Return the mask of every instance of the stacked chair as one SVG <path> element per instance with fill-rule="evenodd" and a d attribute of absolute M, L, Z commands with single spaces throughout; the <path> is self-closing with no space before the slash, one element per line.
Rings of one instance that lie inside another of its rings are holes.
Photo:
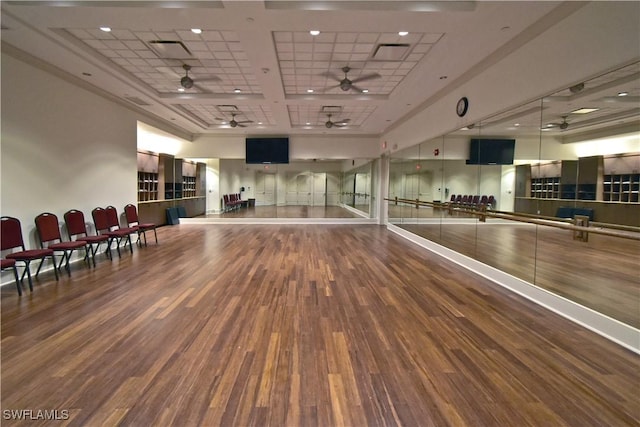
<path fill-rule="evenodd" d="M 40 243 L 42 249 L 50 249 L 63 255 L 57 270 L 61 269 L 63 261 L 68 275 L 70 275 L 71 271 L 69 263 L 72 255 L 75 250 L 81 249 L 85 251 L 85 260 L 89 260 L 90 249 L 88 249 L 86 241 L 81 240 L 71 241 L 63 241 L 61 235 L 57 216 L 51 213 L 42 213 L 35 218 L 35 223 Z"/>
<path fill-rule="evenodd" d="M 69 238 L 70 241 L 77 240 L 81 240 L 85 242 L 90 252 L 94 268 L 96 264 L 95 260 L 97 251 L 102 243 L 109 243 L 109 237 L 106 235 L 89 235 L 87 229 L 83 212 L 75 209 L 71 209 L 64 214 L 65 223 Z M 108 249 L 106 254 L 110 257 L 110 252 Z"/>

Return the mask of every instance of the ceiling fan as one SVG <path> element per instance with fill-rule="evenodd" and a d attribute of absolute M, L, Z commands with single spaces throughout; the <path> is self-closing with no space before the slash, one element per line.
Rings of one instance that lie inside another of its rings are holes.
<path fill-rule="evenodd" d="M 185 75 L 180 79 L 180 83 L 183 88 L 188 89 L 195 87 L 202 91 L 206 91 L 196 85 L 194 79 L 189 76 L 189 72 L 192 68 L 192 66 L 185 63 L 181 66 L 185 71 Z M 220 81 L 221 79 L 216 76 L 208 76 L 210 77 L 198 78 L 198 81 L 202 82 L 203 81 Z"/>
<path fill-rule="evenodd" d="M 344 78 L 340 78 L 339 76 L 334 73 L 330 72 L 326 72 L 321 75 L 331 78 L 339 82 L 339 84 L 328 88 L 325 90 L 329 90 L 338 87 L 340 87 L 341 90 L 346 91 L 353 89 L 359 92 L 363 92 L 361 88 L 355 85 L 355 84 L 370 80 L 376 79 L 382 77 L 377 73 L 372 73 L 361 76 L 352 80 L 348 78 L 348 74 L 352 69 L 348 66 L 346 66 L 341 69 L 344 74 Z"/>
<path fill-rule="evenodd" d="M 563 115 L 562 117 L 561 115 L 562 121 L 558 123 L 550 123 L 549 122 L 548 127 L 557 127 L 561 129 L 562 130 L 566 130 L 569 126 L 569 124 L 567 120 L 568 116 L 569 115 Z"/>
<path fill-rule="evenodd" d="M 251 120 L 235 121 L 236 113 L 232 112 L 231 113 L 231 120 L 228 122 L 229 126 L 233 128 L 238 127 L 246 127 L 247 122 L 248 123 L 253 123 L 253 121 Z M 216 120 L 227 120 L 223 118 L 217 118 L 216 116 Z"/>
<path fill-rule="evenodd" d="M 329 119 L 325 122 L 325 126 L 328 128 L 337 127 L 342 127 L 347 126 L 350 119 L 346 119 L 342 120 L 334 121 L 331 120 L 332 114 L 327 114 L 328 118 Z"/>

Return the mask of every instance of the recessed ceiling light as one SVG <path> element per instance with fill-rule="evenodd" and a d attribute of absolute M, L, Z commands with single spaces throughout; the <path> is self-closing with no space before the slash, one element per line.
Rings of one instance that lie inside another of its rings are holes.
<path fill-rule="evenodd" d="M 570 112 L 573 114 L 585 114 L 593 112 L 598 110 L 598 108 L 581 108 Z"/>
<path fill-rule="evenodd" d="M 240 93 L 242 92 L 241 89 L 237 88 L 232 91 L 235 93 Z"/>
<path fill-rule="evenodd" d="M 264 123 L 260 121 L 259 123 L 258 121 L 258 125 L 262 125 Z"/>
<path fill-rule="evenodd" d="M 628 92 L 619 92 L 618 95 L 619 96 L 621 97 L 629 95 L 628 94 Z"/>
<path fill-rule="evenodd" d="M 179 92 L 184 92 L 185 90 L 185 88 L 181 87 L 179 88 L 178 89 Z"/>
<path fill-rule="evenodd" d="M 190 30 L 192 31 L 192 32 L 196 34 L 200 34 L 202 33 L 202 29 L 196 28 L 194 28 Z"/>
<path fill-rule="evenodd" d="M 521 125 L 519 123 L 515 123 L 515 124 L 513 125 L 517 127 Z"/>
<path fill-rule="evenodd" d="M 318 30 L 311 30 L 310 33 L 312 36 L 316 36 L 320 34 L 320 31 Z"/>
<path fill-rule="evenodd" d="M 315 91 L 312 89 L 307 89 L 307 93 L 312 93 Z"/>
<path fill-rule="evenodd" d="M 104 32 L 111 32 L 111 28 L 106 26 L 102 26 L 104 27 L 100 27 L 100 30 Z"/>
<path fill-rule="evenodd" d="M 369 93 L 369 90 L 368 89 L 364 89 L 363 88 L 362 93 Z"/>
<path fill-rule="evenodd" d="M 311 123 L 310 122 L 306 122 L 306 125 L 310 125 Z"/>
<path fill-rule="evenodd" d="M 399 36 L 403 37 L 409 34 L 409 32 L 405 31 L 402 31 L 398 32 L 398 34 Z"/>

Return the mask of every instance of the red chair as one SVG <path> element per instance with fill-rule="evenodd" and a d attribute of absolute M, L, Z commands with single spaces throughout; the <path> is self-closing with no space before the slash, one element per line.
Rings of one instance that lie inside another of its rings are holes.
<path fill-rule="evenodd" d="M 3 271 L 7 269 L 11 268 L 13 272 L 17 289 L 20 296 L 22 295 L 22 291 L 21 282 L 18 275 L 16 264 L 16 260 L 14 259 L 1 259 L 0 262 L 0 270 Z"/>
<path fill-rule="evenodd" d="M 87 231 L 85 219 L 83 213 L 78 210 L 73 209 L 66 212 L 64 215 L 65 222 L 69 238 L 69 240 L 81 240 L 86 242 L 88 248 L 91 252 L 94 268 L 96 264 L 95 260 L 97 251 L 102 243 L 108 243 L 110 238 L 106 235 L 89 235 Z M 110 256 L 110 251 L 107 251 L 107 255 Z"/>
<path fill-rule="evenodd" d="M 100 235 L 105 235 L 109 238 L 107 250 L 110 257 L 111 243 L 115 241 L 118 254 L 121 258 L 120 243 L 124 240 L 129 244 L 130 252 L 133 253 L 130 235 L 136 230 L 121 228 L 119 226 L 119 222 L 117 217 L 117 213 L 113 207 L 105 209 L 98 207 L 92 211 L 92 215 L 97 233 Z M 114 222 L 117 226 L 111 226 Z M 113 218 L 115 215 L 115 221 Z"/>
<path fill-rule="evenodd" d="M 20 279 L 23 280 L 25 273 L 28 277 L 30 291 L 33 291 L 32 281 L 30 269 L 30 263 L 36 260 L 40 260 L 39 266 L 36 272 L 36 279 L 44 262 L 48 258 L 50 258 L 54 266 L 53 270 L 57 281 L 58 277 L 54 252 L 52 249 L 31 249 L 27 250 L 24 245 L 20 221 L 13 217 L 4 216 L 0 218 L 1 227 L 0 230 L 0 251 L 7 251 L 12 250 L 13 252 L 6 255 L 6 259 L 11 259 L 24 264 L 24 271 Z"/>
<path fill-rule="evenodd" d="M 78 249 L 85 249 L 85 261 L 88 261 L 89 253 L 86 242 L 81 240 L 64 242 L 61 236 L 58 219 L 56 215 L 51 213 L 42 213 L 35 218 L 35 225 L 42 249 L 50 249 L 63 255 L 57 268 L 60 270 L 64 261 L 66 271 L 70 276 L 70 260 L 74 251 Z"/>
<path fill-rule="evenodd" d="M 155 238 L 156 244 L 158 243 L 156 228 L 156 224 L 152 223 L 141 223 L 139 220 L 136 206 L 132 204 L 127 204 L 124 209 L 127 223 L 128 227 L 136 229 L 138 234 L 138 238 L 137 243 L 141 244 L 140 237 L 141 233 L 144 239 L 144 245 L 147 246 L 146 230 L 147 231 L 153 230 Z"/>

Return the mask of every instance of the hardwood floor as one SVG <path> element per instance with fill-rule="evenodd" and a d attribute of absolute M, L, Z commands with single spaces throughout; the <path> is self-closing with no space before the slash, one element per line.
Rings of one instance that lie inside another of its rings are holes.
<path fill-rule="evenodd" d="M 58 283 L 47 273 L 36 282 L 34 291 L 19 298 L 13 285 L 1 289 L 1 347 L 2 425 L 143 426 L 395 426 L 637 426 L 640 422 L 640 357 L 435 255 L 375 225 L 180 225 L 159 228 L 159 242 L 112 260 L 101 257 L 96 268 L 73 264 L 71 277 L 62 274 Z M 11 420 L 11 410 L 58 410 L 65 420 L 52 422 Z"/>
<path fill-rule="evenodd" d="M 597 311 L 636 328 L 640 328 L 640 273 L 638 267 L 640 260 L 640 241 L 590 234 L 588 242 L 574 241 L 570 231 L 524 223 L 496 224 L 489 221 L 485 223 L 458 224 L 397 224 L 402 228 L 527 281 L 549 291 Z"/>

